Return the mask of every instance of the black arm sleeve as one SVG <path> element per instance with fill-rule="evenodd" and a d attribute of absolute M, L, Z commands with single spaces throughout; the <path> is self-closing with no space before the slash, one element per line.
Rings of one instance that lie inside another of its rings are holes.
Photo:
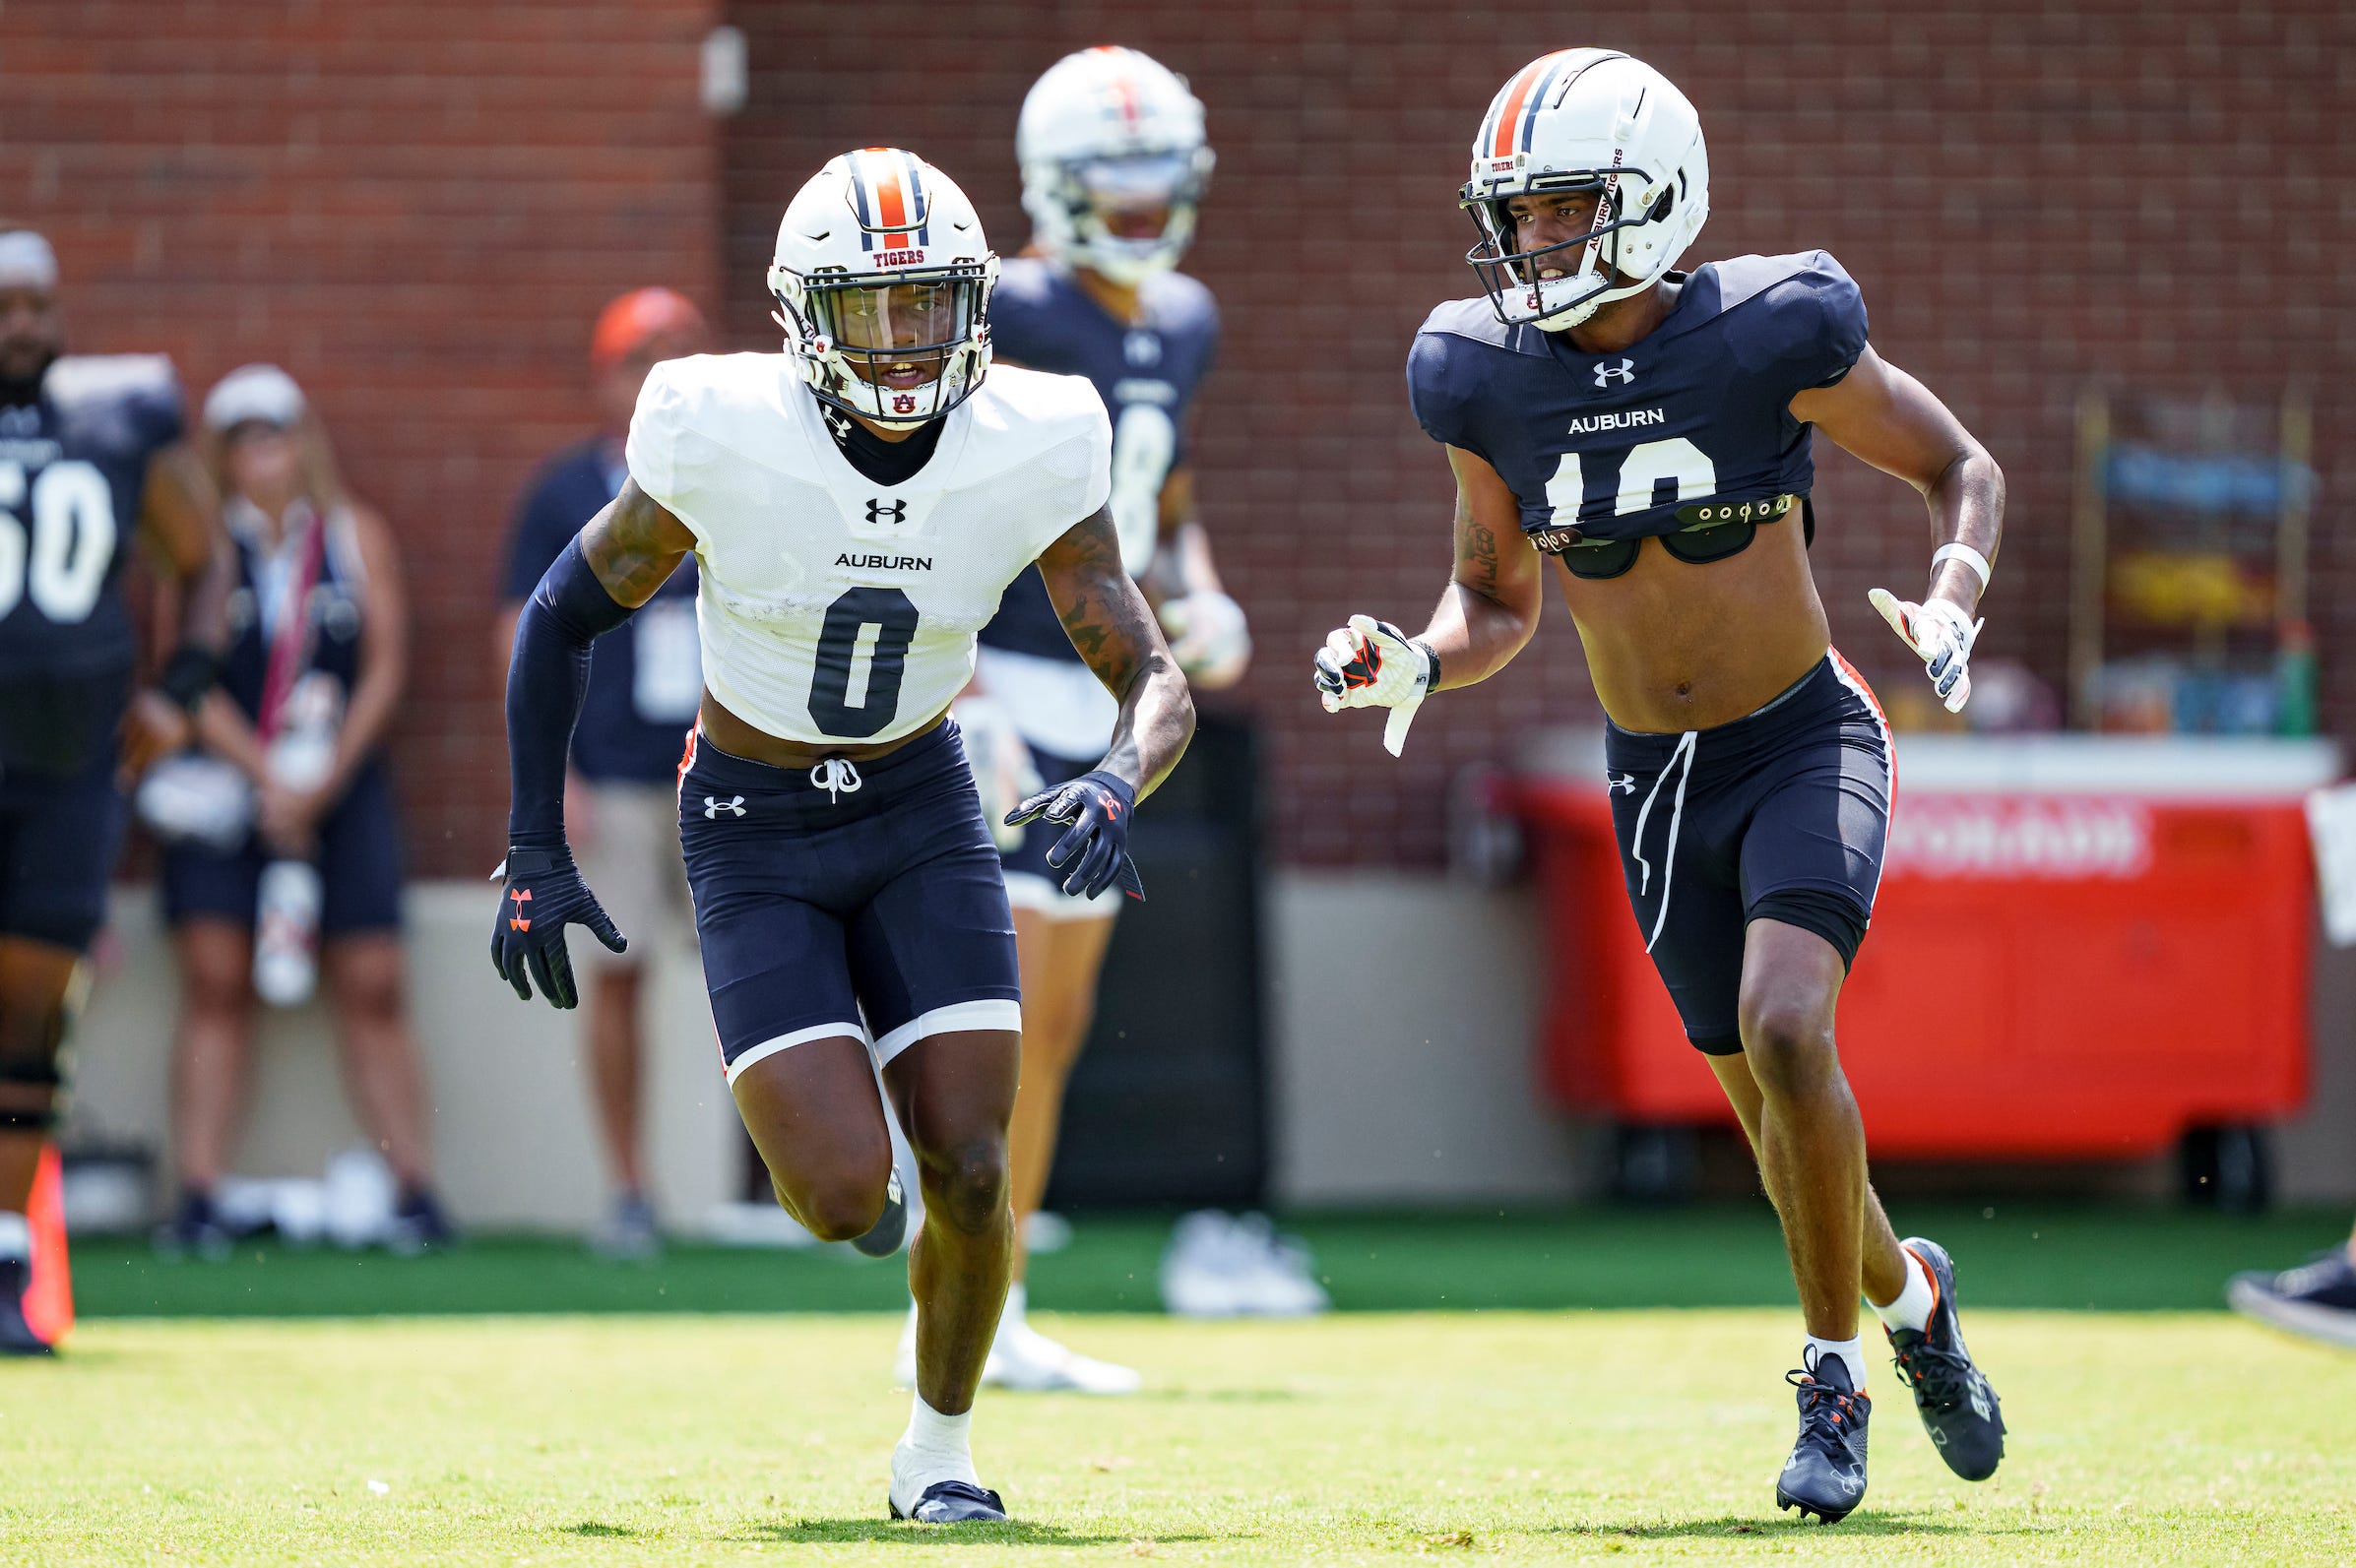
<path fill-rule="evenodd" d="M 592 640 L 623 624 L 634 610 L 615 601 L 597 578 L 576 537 L 541 578 L 520 614 L 506 690 L 506 717 L 511 772 L 510 848 L 561 848 L 564 844 L 563 799 L 566 756 L 588 679 Z"/>

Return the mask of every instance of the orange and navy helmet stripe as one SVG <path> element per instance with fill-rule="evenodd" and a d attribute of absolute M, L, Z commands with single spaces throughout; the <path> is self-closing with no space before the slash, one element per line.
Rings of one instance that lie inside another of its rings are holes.
<path fill-rule="evenodd" d="M 1505 158 L 1531 148 L 1537 114 L 1551 96 L 1589 68 L 1610 59 L 1627 58 L 1616 52 L 1582 48 L 1557 51 L 1529 63 L 1501 88 L 1483 123 L 1477 143 L 1484 157 Z"/>
<path fill-rule="evenodd" d="M 912 155 L 898 149 L 870 148 L 852 153 L 848 160 L 854 206 L 860 224 L 862 250 L 890 249 L 928 245 L 928 199 L 923 186 L 921 161 Z"/>

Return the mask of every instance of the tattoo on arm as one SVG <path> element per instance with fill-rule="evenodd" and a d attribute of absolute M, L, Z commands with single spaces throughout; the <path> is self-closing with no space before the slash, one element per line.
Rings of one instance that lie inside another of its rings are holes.
<path fill-rule="evenodd" d="M 1181 756 L 1194 725 L 1191 697 L 1143 596 L 1123 567 L 1118 539 L 1109 509 L 1101 509 L 1042 552 L 1039 563 L 1050 597 L 1071 642 L 1101 682 L 1122 703 L 1112 741 L 1101 766 L 1134 783 L 1141 798 L 1152 791 Z"/>
<path fill-rule="evenodd" d="M 1455 581 L 1485 596 L 1496 598 L 1499 585 L 1500 562 L 1496 532 L 1474 516 L 1468 497 L 1460 489 L 1456 503 L 1455 526 L 1457 543 Z"/>
<path fill-rule="evenodd" d="M 1117 697 L 1125 696 L 1145 657 L 1161 640 L 1145 601 L 1123 567 L 1118 540 L 1108 508 L 1072 529 L 1041 557 L 1040 564 L 1066 634 L 1103 684 Z"/>
<path fill-rule="evenodd" d="M 694 536 L 684 524 L 641 490 L 632 479 L 626 479 L 618 496 L 584 528 L 580 538 L 585 556 L 603 586 L 617 603 L 636 608 L 651 598 L 694 545 Z"/>

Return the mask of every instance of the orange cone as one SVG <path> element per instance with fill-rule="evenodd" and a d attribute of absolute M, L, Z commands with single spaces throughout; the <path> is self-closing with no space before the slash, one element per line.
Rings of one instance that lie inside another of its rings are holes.
<path fill-rule="evenodd" d="M 61 1163 L 54 1144 L 44 1148 L 37 1167 L 28 1207 L 28 1219 L 32 1232 L 32 1271 L 25 1303 L 27 1321 L 33 1331 L 53 1345 L 62 1341 L 75 1322 L 67 1238 L 62 1208 Z"/>

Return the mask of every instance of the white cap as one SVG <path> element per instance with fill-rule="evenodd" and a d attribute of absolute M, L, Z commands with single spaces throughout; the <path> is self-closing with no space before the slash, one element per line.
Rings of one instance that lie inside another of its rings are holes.
<path fill-rule="evenodd" d="M 256 362 L 231 371 L 213 387 L 204 404 L 204 423 L 211 429 L 224 431 L 246 421 L 259 421 L 282 428 L 296 423 L 307 406 L 300 390 L 290 375 L 274 365 Z"/>
<path fill-rule="evenodd" d="M 52 248 L 42 234 L 27 229 L 0 232 L 0 286 L 28 286 L 39 288 L 54 288 L 58 281 L 57 262 Z"/>

